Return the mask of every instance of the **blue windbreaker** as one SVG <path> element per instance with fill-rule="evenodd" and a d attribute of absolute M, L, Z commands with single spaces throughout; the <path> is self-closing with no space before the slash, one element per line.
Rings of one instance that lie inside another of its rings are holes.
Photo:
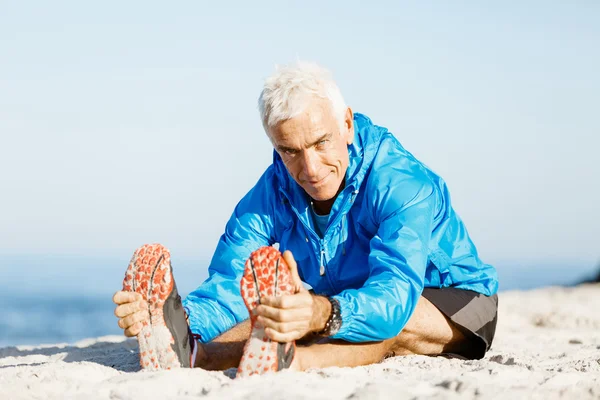
<path fill-rule="evenodd" d="M 335 200 L 323 239 L 316 235 L 307 195 L 288 173 L 279 155 L 274 151 L 274 160 L 256 184 L 238 203 L 219 242 L 209 267 L 209 278 L 184 299 L 192 332 L 200 335 L 203 342 L 207 342 L 249 317 L 241 296 L 239 285 L 245 262 L 251 252 L 262 246 L 279 243 L 281 250 L 291 250 L 298 264 L 300 277 L 314 289 L 315 293 L 336 298 L 341 306 L 342 326 L 334 338 L 353 342 L 378 341 L 396 336 L 409 320 L 424 287 L 453 287 L 475 291 L 490 296 L 497 291 L 497 276 L 495 268 L 481 261 L 462 221 L 452 208 L 449 193 L 444 181 L 402 147 L 398 140 L 385 128 L 374 125 L 367 116 L 354 114 L 355 139 L 349 149 L 350 161 L 346 176 L 346 186 Z"/>

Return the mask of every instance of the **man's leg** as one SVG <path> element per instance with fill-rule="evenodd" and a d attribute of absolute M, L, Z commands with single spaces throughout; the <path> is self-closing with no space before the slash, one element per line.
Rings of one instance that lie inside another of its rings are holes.
<path fill-rule="evenodd" d="M 298 346 L 293 367 L 299 370 L 337 366 L 351 367 L 376 363 L 390 356 L 415 354 L 432 355 L 444 353 L 460 353 L 464 347 L 469 345 L 469 341 L 461 331 L 438 309 L 426 298 L 421 297 L 411 318 L 398 336 L 381 342 L 361 343 L 353 343 L 337 340 L 330 340 L 307 346 Z"/>
<path fill-rule="evenodd" d="M 198 342 L 198 352 L 195 361 L 194 368 L 202 368 L 208 370 L 225 370 L 231 368 L 237 368 L 241 359 L 246 341 L 249 337 L 251 329 L 250 320 L 246 320 L 208 343 L 202 343 Z M 313 338 L 307 338 L 295 341 L 298 346 L 313 344 L 317 341 Z"/>
<path fill-rule="evenodd" d="M 198 350 L 194 366 L 196 368 L 202 368 L 208 370 L 225 370 L 231 368 L 237 368 L 240 362 L 243 352 L 245 344 L 250 335 L 251 326 L 250 320 L 246 320 L 208 343 L 202 343 L 198 342 Z"/>
<path fill-rule="evenodd" d="M 298 341 L 295 359 L 292 365 L 293 369 L 301 370 L 334 366 L 344 366 L 351 367 L 376 363 L 388 357 L 413 354 L 436 355 L 444 353 L 473 354 L 473 337 L 468 337 L 428 299 L 422 296 L 418 302 L 415 311 L 406 325 L 398 336 L 384 341 L 365 343 L 351 343 L 339 340 L 322 339 L 316 343 L 309 339 Z M 209 343 L 200 344 L 195 366 L 210 370 L 223 370 L 237 367 L 242 356 L 245 343 L 250 333 L 250 324 L 248 320 L 235 326 Z M 445 303 L 458 303 L 449 300 L 445 292 L 433 292 L 446 299 Z M 476 352 L 486 351 L 481 349 L 482 343 L 475 342 L 479 348 Z M 466 305 L 473 306 L 467 300 Z"/>

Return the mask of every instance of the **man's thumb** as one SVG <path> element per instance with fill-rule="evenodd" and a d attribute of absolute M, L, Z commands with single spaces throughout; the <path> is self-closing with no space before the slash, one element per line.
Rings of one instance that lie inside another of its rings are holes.
<path fill-rule="evenodd" d="M 294 287 L 296 293 L 306 290 L 303 285 L 302 280 L 300 279 L 296 262 L 291 251 L 287 250 L 283 253 L 283 257 L 290 269 L 292 280 Z"/>

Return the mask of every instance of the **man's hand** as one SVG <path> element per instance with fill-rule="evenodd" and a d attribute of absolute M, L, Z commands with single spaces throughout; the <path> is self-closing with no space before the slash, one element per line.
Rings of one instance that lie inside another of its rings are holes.
<path fill-rule="evenodd" d="M 311 295 L 303 286 L 297 270 L 297 265 L 290 250 L 283 252 L 283 257 L 291 271 L 295 294 L 275 297 L 261 297 L 261 303 L 255 310 L 257 316 L 257 321 L 266 327 L 265 331 L 268 337 L 275 341 L 286 342 L 297 340 L 309 334 L 323 329 L 329 317 L 331 310 L 331 305 L 325 297 Z"/>
<path fill-rule="evenodd" d="M 119 317 L 118 326 L 123 329 L 125 336 L 131 337 L 136 336 L 142 330 L 142 321 L 148 318 L 148 309 L 147 302 L 143 300 L 141 294 L 133 292 L 119 291 L 113 295 L 113 301 L 117 306 L 114 311 L 115 316 Z"/>

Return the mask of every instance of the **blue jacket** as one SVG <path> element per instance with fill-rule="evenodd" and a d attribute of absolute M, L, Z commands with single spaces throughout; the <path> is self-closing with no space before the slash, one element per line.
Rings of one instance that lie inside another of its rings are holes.
<path fill-rule="evenodd" d="M 238 203 L 220 239 L 209 268 L 209 278 L 185 299 L 191 330 L 207 342 L 249 317 L 241 296 L 239 284 L 245 261 L 251 252 L 262 246 L 279 243 L 281 250 L 291 250 L 298 264 L 300 276 L 316 293 L 336 298 L 341 305 L 342 325 L 335 338 L 352 342 L 377 341 L 396 336 L 409 320 L 424 287 L 453 287 L 475 291 L 490 296 L 497 291 L 497 276 L 495 268 L 481 261 L 462 221 L 452 208 L 449 193 L 444 181 L 402 147 L 398 140 L 385 128 L 374 125 L 368 117 L 355 113 L 355 139 L 349 149 L 350 161 L 346 176 L 346 186 L 335 201 L 323 239 L 316 234 L 307 195 L 287 172 L 278 154 L 274 151 L 274 160 L 256 184 Z M 325 270 L 325 275 L 319 274 L 321 265 Z"/>

